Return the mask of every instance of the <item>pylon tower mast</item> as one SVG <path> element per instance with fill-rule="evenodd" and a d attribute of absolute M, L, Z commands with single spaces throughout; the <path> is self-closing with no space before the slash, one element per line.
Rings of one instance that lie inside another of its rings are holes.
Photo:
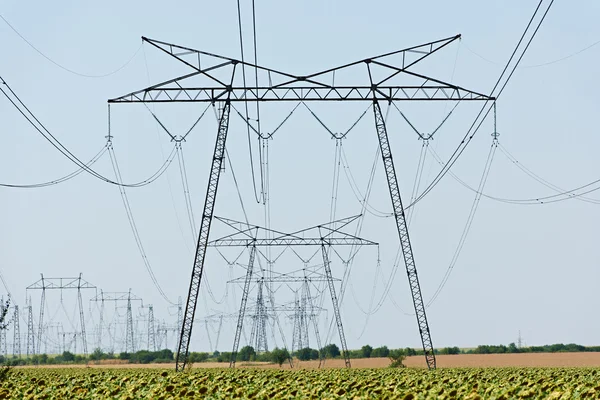
<path fill-rule="evenodd" d="M 201 223 L 177 354 L 176 369 L 181 371 L 187 362 L 190 340 L 214 209 L 228 131 L 231 103 L 282 102 L 367 102 L 373 105 L 376 131 L 380 146 L 397 229 L 403 254 L 420 335 L 428 368 L 435 368 L 435 356 L 415 262 L 409 238 L 405 214 L 401 199 L 390 145 L 379 102 L 414 101 L 422 102 L 441 101 L 494 101 L 493 97 L 457 86 L 415 71 L 416 65 L 460 38 L 460 34 L 447 38 L 360 60 L 336 67 L 305 75 L 297 75 L 186 47 L 143 37 L 142 40 L 188 67 L 189 73 L 116 98 L 110 99 L 108 103 L 155 103 L 188 102 L 223 103 L 220 113 L 216 140 L 212 160 Z M 347 71 L 359 71 L 362 80 L 339 84 L 333 77 Z M 257 80 L 255 85 L 246 85 L 242 79 L 241 70 L 246 68 L 255 69 Z M 260 138 L 267 138 L 271 135 L 257 131 Z"/>
<path fill-rule="evenodd" d="M 90 289 L 97 290 L 96 286 L 83 279 L 81 272 L 78 277 L 74 278 L 69 277 L 47 278 L 41 274 L 41 279 L 30 285 L 26 289 L 27 291 L 32 290 L 41 290 L 41 297 L 39 318 L 37 340 L 37 353 L 41 354 L 42 337 L 44 326 L 44 314 L 46 294 L 46 290 L 77 290 L 77 297 L 80 321 L 80 331 L 78 335 L 82 342 L 82 349 L 86 357 L 88 355 L 87 340 L 85 325 L 84 311 L 81 291 L 85 289 Z"/>
<path fill-rule="evenodd" d="M 90 299 L 91 302 L 111 302 L 115 303 L 115 307 L 119 304 L 125 303 L 126 311 L 126 332 L 125 347 L 124 352 L 131 353 L 135 351 L 134 329 L 132 307 L 132 302 L 140 302 L 143 308 L 143 299 L 133 294 L 130 289 L 128 292 L 105 292 L 101 290 L 99 294 Z M 101 305 L 101 313 L 100 320 L 104 319 L 103 318 L 104 307 Z"/>
<path fill-rule="evenodd" d="M 280 246 L 286 247 L 305 246 L 318 246 L 322 248 L 325 277 L 329 289 L 342 351 L 346 366 L 350 368 L 350 360 L 332 273 L 329 259 L 327 254 L 332 246 L 353 246 L 357 248 L 361 246 L 377 245 L 377 243 L 345 233 L 341 230 L 359 219 L 360 215 L 330 222 L 293 232 L 287 233 L 216 216 L 216 220 L 226 225 L 235 232 L 207 243 L 207 247 L 241 247 L 248 248 L 250 252 L 250 261 L 246 269 L 237 327 L 231 356 L 230 367 L 235 366 L 236 358 L 243 325 L 253 272 L 253 266 L 257 248 Z M 287 282 L 303 282 L 307 280 L 307 276 L 296 277 L 284 274 L 264 280 L 268 282 L 272 281 Z M 294 332 L 293 337 L 298 336 Z"/>

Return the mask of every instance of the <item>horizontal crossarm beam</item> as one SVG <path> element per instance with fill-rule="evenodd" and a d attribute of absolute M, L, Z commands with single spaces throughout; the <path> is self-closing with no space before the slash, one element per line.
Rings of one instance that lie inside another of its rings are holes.
<path fill-rule="evenodd" d="M 225 100 L 229 91 L 231 92 L 230 102 L 235 102 L 312 101 L 373 101 L 373 95 L 372 88 L 368 86 L 334 86 L 330 87 L 308 86 L 253 87 L 170 87 L 166 88 L 158 87 L 149 88 L 109 100 L 109 103 L 153 103 L 176 102 L 212 102 Z M 483 94 L 470 91 L 457 86 L 438 84 L 433 85 L 415 86 L 377 86 L 375 94 L 378 100 L 387 101 L 470 101 L 493 100 L 494 98 Z"/>
<path fill-rule="evenodd" d="M 227 239 L 218 239 L 213 241 L 208 244 L 209 247 L 247 247 L 254 246 L 258 247 L 279 246 L 319 246 L 324 242 L 329 245 L 336 246 L 352 246 L 373 245 L 377 245 L 377 243 L 368 240 L 356 238 L 328 238 L 324 240 L 321 238 L 286 238 L 264 239 L 241 238 L 239 239 L 225 238 Z"/>

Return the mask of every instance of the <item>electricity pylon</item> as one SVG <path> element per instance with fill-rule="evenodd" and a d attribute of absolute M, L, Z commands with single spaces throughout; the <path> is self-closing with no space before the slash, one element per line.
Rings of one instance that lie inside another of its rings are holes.
<path fill-rule="evenodd" d="M 333 309 L 343 355 L 346 367 L 350 367 L 350 360 L 333 277 L 328 256 L 329 249 L 333 246 L 351 246 L 358 247 L 366 245 L 377 245 L 377 243 L 344 233 L 342 229 L 357 220 L 360 216 L 354 216 L 288 233 L 283 232 L 220 217 L 215 218 L 229 227 L 234 233 L 207 243 L 209 247 L 244 247 L 250 249 L 250 260 L 247 267 L 243 286 L 242 297 L 233 348 L 231 354 L 230 367 L 235 366 L 236 358 L 243 325 L 253 272 L 254 259 L 257 247 L 266 247 L 281 246 L 293 248 L 299 246 L 304 247 L 311 246 L 320 247 L 322 251 L 325 274 L 324 280 L 327 282 L 332 302 Z M 292 277 L 285 275 L 267 278 L 266 282 L 302 282 L 306 280 L 306 276 Z"/>
<path fill-rule="evenodd" d="M 41 353 L 42 334 L 44 327 L 44 314 L 46 294 L 46 290 L 62 290 L 77 290 L 77 297 L 80 320 L 80 328 L 79 332 L 75 337 L 80 337 L 82 344 L 82 349 L 86 358 L 88 354 L 87 341 L 85 326 L 84 310 L 81 291 L 84 289 L 92 289 L 96 291 L 97 287 L 83 279 L 80 272 L 79 277 L 73 278 L 68 277 L 50 278 L 45 278 L 41 273 L 41 279 L 30 285 L 26 289 L 27 291 L 32 290 L 41 290 L 40 314 L 39 319 L 37 337 L 37 354 Z"/>
<path fill-rule="evenodd" d="M 296 75 L 231 58 L 144 37 L 141 39 L 191 69 L 189 73 L 116 98 L 110 99 L 110 103 L 224 102 L 220 110 L 216 141 L 212 158 L 204 205 L 177 355 L 176 370 L 183 370 L 186 363 L 213 215 L 220 175 L 222 170 L 229 124 L 231 103 L 300 102 L 367 102 L 372 104 L 377 135 L 408 279 L 421 340 L 428 368 L 436 368 L 435 355 L 408 230 L 386 126 L 381 110 L 380 102 L 411 101 L 423 102 L 454 101 L 494 101 L 493 97 L 472 91 L 414 71 L 416 65 L 460 38 L 460 34 L 447 38 L 360 60 L 307 75 Z M 244 72 L 246 68 L 254 69 L 256 77 L 256 85 L 246 84 Z M 272 136 L 258 130 L 258 122 L 246 120 L 262 140 Z M 340 76 L 351 76 L 353 80 L 345 82 L 335 77 Z M 362 81 L 355 81 L 361 75 Z"/>
<path fill-rule="evenodd" d="M 139 301 L 143 307 L 143 302 L 141 298 L 131 293 L 131 289 L 127 292 L 105 292 L 101 290 L 99 294 L 92 298 L 90 301 L 103 303 L 106 302 L 114 302 L 116 306 L 121 303 L 125 303 L 126 310 L 126 334 L 125 347 L 124 351 L 127 353 L 131 353 L 135 352 L 134 328 L 132 310 L 132 302 Z M 100 319 L 102 322 L 104 307 L 101 307 L 101 314 Z"/>

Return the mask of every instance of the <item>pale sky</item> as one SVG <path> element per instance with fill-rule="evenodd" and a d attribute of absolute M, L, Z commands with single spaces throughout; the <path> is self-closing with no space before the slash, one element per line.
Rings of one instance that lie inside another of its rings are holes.
<path fill-rule="evenodd" d="M 55 136 L 82 160 L 90 160 L 105 144 L 107 132 L 107 100 L 188 71 L 146 43 L 141 49 L 141 35 L 234 58 L 240 57 L 236 2 L 181 2 L 167 8 L 163 2 L 40 2 L 36 5 L 6 0 L 0 7 L 0 14 L 49 59 L 82 75 L 106 75 L 132 59 L 121 71 L 92 79 L 63 70 L 37 53 L 0 19 L 0 75 Z M 598 204 L 574 200 L 541 205 L 513 205 L 482 198 L 463 250 L 443 291 L 427 311 L 435 348 L 516 342 L 519 332 L 528 346 L 560 342 L 598 345 L 595 293 L 599 277 Z M 305 1 L 299 2 L 256 1 L 258 64 L 301 75 L 460 33 L 463 37 L 415 70 L 484 94 L 491 90 L 538 2 L 484 2 Z M 593 151 L 599 144 L 596 119 L 600 46 L 594 46 L 565 60 L 539 66 L 571 55 L 600 40 L 600 4 L 592 1 L 556 2 L 497 105 L 499 141 L 519 162 L 558 187 L 570 189 L 597 179 L 598 161 Z M 17 303 L 23 307 L 27 287 L 41 277 L 82 276 L 106 292 L 129 290 L 154 306 L 156 319 L 174 325 L 177 314 L 155 289 L 136 246 L 117 188 L 84 173 L 65 183 L 41 189 L 0 189 L 0 269 Z M 367 214 L 360 236 L 379 243 L 381 266 L 377 267 L 377 250 L 363 247 L 353 266 L 341 309 L 349 348 L 385 345 L 391 347 L 421 347 L 403 262 L 393 274 L 398 238 L 393 220 Z M 269 143 L 271 226 L 279 231 L 293 231 L 329 221 L 336 143 L 304 107 L 299 107 Z M 140 234 L 156 277 L 171 301 L 187 296 L 195 243 L 189 226 L 177 158 L 163 176 L 148 186 L 126 189 Z M 431 298 L 449 266 L 475 196 L 448 175 L 417 206 L 409 229 L 425 302 Z M 55 179 L 77 169 L 34 130 L 3 96 L 0 100 L 0 183 L 25 184 Z M 112 105 L 113 144 L 125 182 L 137 182 L 153 174 L 174 147 L 143 105 Z M 202 316 L 219 312 L 235 312 L 239 306 L 240 287 L 226 289 L 226 280 L 246 273 L 240 266 L 231 269 L 214 250 L 208 254 L 205 271 L 218 304 L 207 295 L 199 301 L 191 350 L 210 350 Z M 216 130 L 215 116 L 210 109 L 183 145 L 193 210 L 199 224 Z M 422 143 L 393 107 L 387 121 L 403 201 L 409 204 Z M 555 194 L 520 171 L 503 153 L 497 150 L 484 193 L 500 198 L 529 199 Z M 233 111 L 227 145 L 251 224 L 264 225 L 263 209 L 254 199 L 245 124 Z M 373 115 L 370 109 L 342 143 L 351 171 L 361 191 L 366 189 L 377 144 Z M 490 117 L 451 171 L 476 188 L 492 141 L 493 122 Z M 479 111 L 480 103 L 461 103 L 429 145 L 446 161 Z M 154 111 L 174 134 L 184 134 L 206 107 L 201 104 L 155 105 Z M 454 104 L 397 104 L 420 131 L 431 132 L 443 120 Z M 314 110 L 335 133 L 348 129 L 369 104 L 314 105 Z M 215 215 L 241 220 L 243 216 L 228 163 L 220 183 Z M 46 322 L 68 324 L 77 303 L 73 293 L 48 293 Z M 336 217 L 358 215 L 361 209 L 343 170 L 340 175 Z M 392 208 L 379 158 L 369 203 L 387 214 Z M 292 103 L 261 108 L 263 128 L 271 131 L 294 108 Z M 252 2 L 241 0 L 246 59 L 252 59 Z M 287 253 L 273 265 L 275 270 L 288 271 L 303 268 L 299 259 Z M 235 324 L 224 321 L 218 348 L 230 351 Z M 432 180 L 441 166 L 428 154 L 420 191 Z M 110 160 L 106 154 L 94 166 L 97 171 L 113 179 Z M 392 289 L 377 312 L 365 319 L 384 294 L 384 283 L 394 276 Z M 281 303 L 294 299 L 289 287 L 282 286 L 274 296 Z M 319 323 L 324 338 L 333 314 L 330 310 Z M 280 317 L 290 347 L 292 320 Z M 333 259 L 333 274 L 341 278 L 343 271 L 340 259 Z M 39 292 L 32 292 L 35 319 L 39 313 Z M 97 309 L 91 308 L 88 333 L 97 319 Z M 213 239 L 226 232 L 214 223 Z M 230 260 L 236 257 L 235 249 L 222 251 Z M 310 257 L 315 250 L 300 249 L 302 257 Z M 257 145 L 253 139 L 254 163 L 258 166 Z M 83 297 L 89 314 L 89 293 Z M 113 310 L 107 319 L 119 321 Z M 209 327 L 214 343 L 216 326 Z M 326 293 L 324 307 L 332 309 Z"/>

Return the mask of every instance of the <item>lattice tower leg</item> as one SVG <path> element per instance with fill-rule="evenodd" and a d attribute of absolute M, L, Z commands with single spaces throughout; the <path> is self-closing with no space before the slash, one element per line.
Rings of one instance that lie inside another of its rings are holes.
<path fill-rule="evenodd" d="M 127 307 L 127 311 L 126 334 L 126 339 L 125 352 L 130 354 L 135 352 L 134 339 L 134 331 L 132 311 L 131 300 L 132 299 L 128 298 Z"/>
<path fill-rule="evenodd" d="M 259 311 L 258 324 L 257 352 L 260 351 L 268 351 L 267 335 L 266 331 L 267 321 L 267 316 L 265 304 L 264 305 L 263 287 L 262 280 L 259 287 L 258 303 L 257 307 Z"/>
<path fill-rule="evenodd" d="M 291 354 L 293 354 L 297 349 L 299 338 L 299 331 L 300 333 L 299 326 L 299 308 L 298 301 L 296 298 L 295 303 L 294 309 L 293 326 L 293 332 L 291 350 Z"/>
<path fill-rule="evenodd" d="M 346 367 L 350 368 L 351 364 L 350 363 L 349 355 L 342 323 L 340 311 L 333 278 L 327 249 L 325 244 L 322 244 L 321 246 L 324 265 L 327 280 L 333 305 L 335 319 L 339 334 L 342 350 L 342 354 L 344 358 Z"/>
<path fill-rule="evenodd" d="M 247 302 L 249 294 L 250 286 L 253 270 L 253 266 L 255 258 L 256 248 L 255 246 L 252 246 L 250 250 L 250 257 L 244 284 L 242 296 L 234 340 L 230 363 L 229 367 L 234 369 L 236 360 L 239 344 L 243 327 L 243 324 Z"/>
<path fill-rule="evenodd" d="M 103 349 L 102 348 L 102 332 L 103 324 L 104 304 L 104 300 L 102 300 L 101 303 L 100 309 L 100 313 L 98 329 L 97 348 Z"/>
<path fill-rule="evenodd" d="M 213 348 L 212 340 L 210 334 L 209 326 L 208 325 L 208 321 L 205 321 L 205 327 L 209 344 L 211 350 L 214 351 Z"/>
<path fill-rule="evenodd" d="M 20 317 L 18 304 L 14 306 L 13 327 L 13 356 L 20 358 L 22 354 L 21 351 L 21 346 L 20 323 Z"/>
<path fill-rule="evenodd" d="M 412 298 L 427 365 L 429 369 L 435 369 L 436 365 L 436 361 L 425 309 L 409 236 L 405 214 L 398 185 L 392 154 L 391 147 L 389 143 L 387 131 L 383 115 L 378 101 L 374 99 L 373 106 L 375 120 L 382 158 L 386 175 L 396 223 L 407 272 Z"/>
<path fill-rule="evenodd" d="M 33 312 L 31 304 L 29 304 L 27 308 L 28 308 L 28 323 L 27 346 L 27 357 L 29 357 L 35 354 L 35 347 L 33 317 Z"/>
<path fill-rule="evenodd" d="M 37 354 L 42 354 L 42 340 L 43 324 L 44 316 L 45 294 L 45 288 L 42 289 L 41 298 L 40 311 L 38 328 L 37 337 L 37 342 L 38 346 L 37 350 Z M 43 284 L 43 277 L 42 279 L 42 286 Z"/>
<path fill-rule="evenodd" d="M 206 195 L 199 233 L 193 270 L 183 320 L 176 359 L 176 371 L 182 371 L 187 362 L 189 345 L 192 331 L 194 318 L 201 281 L 211 224 L 219 180 L 225 151 L 225 147 L 229 124 L 230 106 L 229 96 L 224 105 L 220 116 L 219 125 Z"/>
<path fill-rule="evenodd" d="M 322 350 L 322 346 L 319 329 L 318 328 L 318 322 L 316 314 L 314 312 L 314 306 L 312 302 L 312 298 L 310 293 L 310 289 L 309 285 L 307 281 L 305 281 L 306 287 L 307 296 L 310 302 L 311 302 L 310 307 L 310 318 L 313 323 L 314 330 L 317 343 L 317 347 L 319 356 L 319 368 L 321 367 L 324 357 Z"/>
<path fill-rule="evenodd" d="M 219 327 L 218 326 L 217 336 L 215 344 L 215 351 L 218 351 L 218 347 L 220 336 L 221 331 L 222 327 L 223 317 L 221 314 L 220 318 Z"/>
<path fill-rule="evenodd" d="M 155 328 L 154 317 L 153 306 L 149 306 L 148 313 L 148 349 L 151 351 L 157 351 L 156 345 Z"/>
<path fill-rule="evenodd" d="M 87 342 L 86 332 L 85 325 L 84 308 L 81 293 L 81 289 L 82 288 L 78 287 L 78 299 L 80 319 L 80 332 L 82 345 L 82 349 L 85 357 L 87 358 L 88 353 Z"/>

